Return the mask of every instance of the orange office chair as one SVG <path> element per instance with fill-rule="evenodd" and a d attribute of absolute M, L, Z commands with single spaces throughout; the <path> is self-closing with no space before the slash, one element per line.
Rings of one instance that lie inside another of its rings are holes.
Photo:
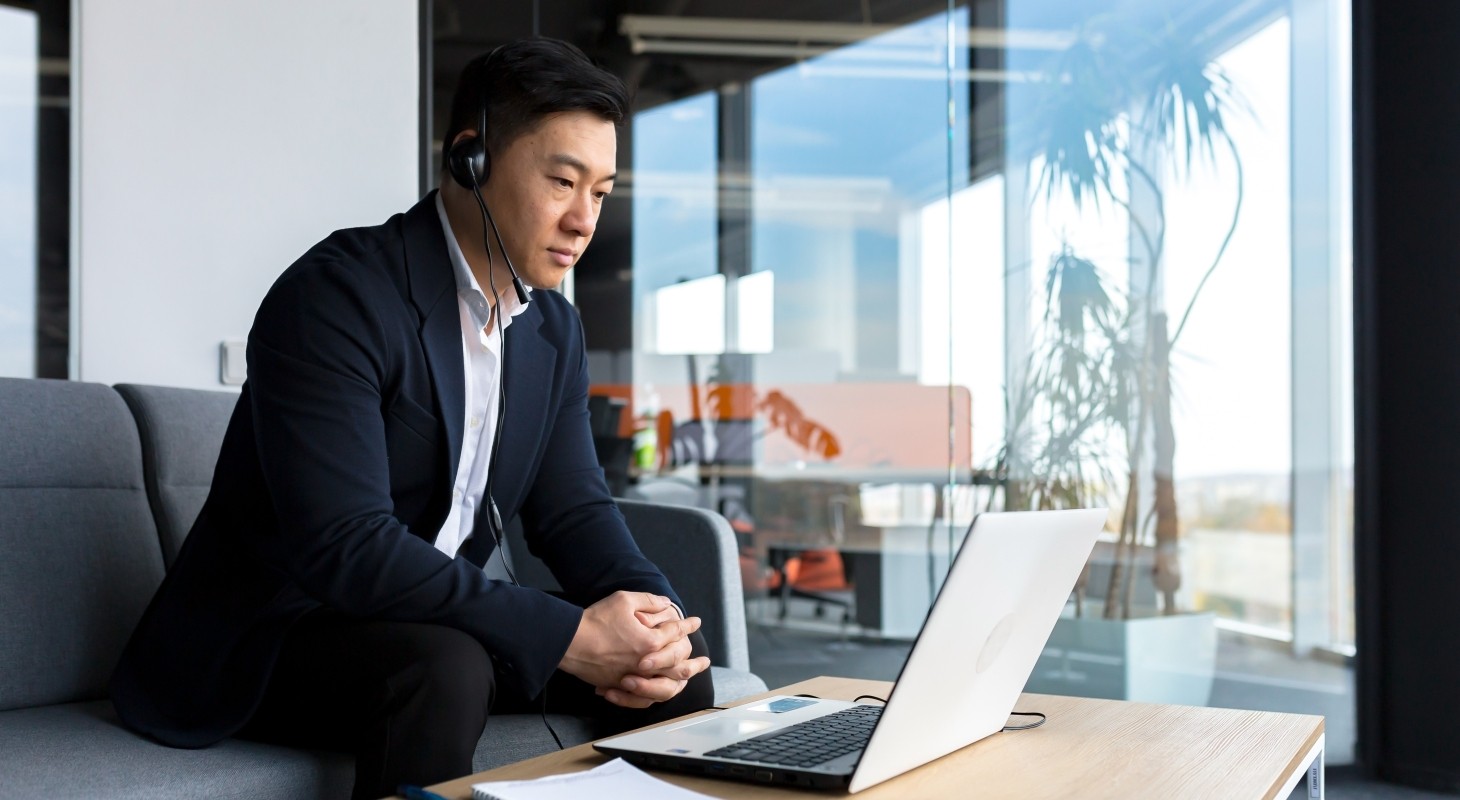
<path fill-rule="evenodd" d="M 852 620 L 852 604 L 851 593 L 855 586 L 848 579 L 845 562 L 838 547 L 845 540 L 845 513 L 849 498 L 837 496 L 830 499 L 833 546 L 807 549 L 787 559 L 781 567 L 779 584 L 780 618 L 786 618 L 789 598 L 794 597 L 815 601 L 815 615 L 823 617 L 827 605 L 840 607 L 842 611 L 842 622 Z"/>

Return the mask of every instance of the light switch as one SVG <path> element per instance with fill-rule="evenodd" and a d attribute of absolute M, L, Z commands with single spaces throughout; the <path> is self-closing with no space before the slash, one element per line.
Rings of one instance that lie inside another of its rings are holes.
<path fill-rule="evenodd" d="M 240 385 L 244 383 L 247 375 L 246 346 L 246 340 L 224 340 L 220 347 L 220 382 L 226 385 Z"/>

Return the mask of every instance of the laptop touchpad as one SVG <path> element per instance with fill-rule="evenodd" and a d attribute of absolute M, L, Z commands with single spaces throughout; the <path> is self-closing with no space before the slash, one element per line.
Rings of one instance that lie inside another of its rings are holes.
<path fill-rule="evenodd" d="M 774 726 L 776 722 L 725 718 L 721 717 L 698 721 L 672 729 L 676 734 L 687 735 L 702 741 L 718 741 L 731 740 L 755 734 Z"/>

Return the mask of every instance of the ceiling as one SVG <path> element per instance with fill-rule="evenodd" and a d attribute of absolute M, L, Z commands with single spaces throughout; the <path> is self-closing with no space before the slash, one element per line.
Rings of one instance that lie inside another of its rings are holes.
<path fill-rule="evenodd" d="M 459 72 L 470 59 L 501 43 L 538 34 L 570 41 L 626 80 L 638 110 L 729 83 L 739 82 L 792 63 L 792 58 L 669 54 L 633 55 L 628 38 L 619 32 L 620 20 L 626 15 L 691 19 L 729 19 L 886 24 L 904 23 L 947 10 L 946 3 L 926 0 L 743 0 L 540 0 L 487 4 L 478 0 L 433 0 L 435 95 L 448 101 Z"/>
<path fill-rule="evenodd" d="M 869 36 L 890 25 L 903 25 L 948 11 L 947 0 L 437 0 L 432 0 L 432 137 L 443 132 L 458 75 L 468 61 L 500 44 L 538 34 L 572 42 L 627 83 L 636 112 L 702 92 L 744 82 L 801 60 L 787 54 L 809 43 L 788 41 L 787 33 L 828 23 L 867 26 Z M 1284 11 L 1286 0 L 961 0 L 955 7 L 971 7 L 972 26 L 996 33 L 1072 35 L 1081 25 L 1118 14 L 1123 26 L 1137 33 L 1169 26 L 1187 33 L 1186 39 L 1214 54 Z M 625 348 L 630 315 L 628 289 L 631 279 L 631 202 L 615 196 L 605 208 L 593 248 L 576 270 L 579 301 L 591 339 L 607 349 Z M 695 52 L 634 52 L 633 43 L 621 30 L 625 16 L 643 18 L 660 27 L 688 22 L 700 32 Z M 999 87 L 996 82 L 974 85 L 974 110 L 975 142 L 1002 140 Z M 747 45 L 727 44 L 723 24 L 714 20 L 789 22 L 807 24 L 775 31 Z M 975 41 L 971 65 L 996 68 L 1016 58 L 1002 45 L 979 48 Z M 626 124 L 620 132 L 620 172 L 632 175 L 625 154 L 631 151 L 632 126 Z M 594 322 L 594 308 L 615 308 L 610 320 Z M 840 36 L 856 37 L 856 28 L 832 26 Z M 590 303 L 583 302 L 585 293 L 605 295 Z M 439 142 L 433 142 L 435 162 L 439 164 Z M 989 154 L 974 153 L 974 163 Z"/>

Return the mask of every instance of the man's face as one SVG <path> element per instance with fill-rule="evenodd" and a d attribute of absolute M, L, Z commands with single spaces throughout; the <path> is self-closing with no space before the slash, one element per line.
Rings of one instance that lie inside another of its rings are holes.
<path fill-rule="evenodd" d="M 557 287 L 591 242 L 605 196 L 612 190 L 616 171 L 616 132 L 613 123 L 584 110 L 557 113 L 544 118 L 536 128 L 514 140 L 492 159 L 491 170 L 483 193 L 517 272 L 528 286 L 544 289 Z"/>

